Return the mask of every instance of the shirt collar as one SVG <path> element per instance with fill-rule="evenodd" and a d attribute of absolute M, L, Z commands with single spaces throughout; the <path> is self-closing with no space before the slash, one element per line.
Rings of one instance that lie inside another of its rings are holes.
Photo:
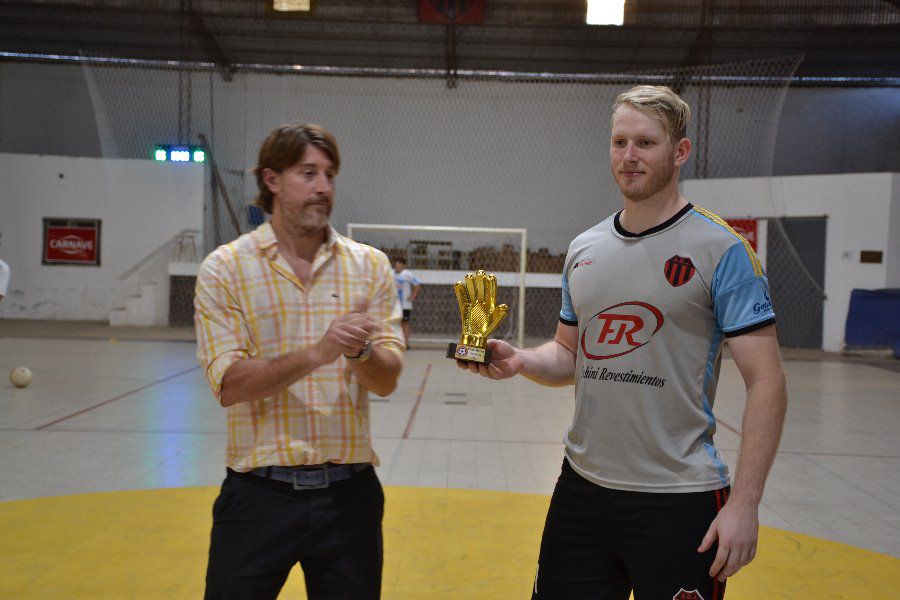
<path fill-rule="evenodd" d="M 615 213 L 613 223 L 614 231 L 621 237 L 628 239 L 636 239 L 655 234 L 663 231 L 671 227 L 681 220 L 685 215 L 693 209 L 692 203 L 688 203 L 674 215 L 662 223 L 639 233 L 629 232 L 622 227 L 620 220 L 621 211 Z"/>
<path fill-rule="evenodd" d="M 270 257 L 274 255 L 277 251 L 278 242 L 270 221 L 266 222 L 258 226 L 255 232 L 258 247 L 263 254 Z M 318 249 L 317 255 L 324 252 L 333 253 L 336 251 L 341 236 L 329 223 L 326 230 L 326 239 L 325 244 Z"/>

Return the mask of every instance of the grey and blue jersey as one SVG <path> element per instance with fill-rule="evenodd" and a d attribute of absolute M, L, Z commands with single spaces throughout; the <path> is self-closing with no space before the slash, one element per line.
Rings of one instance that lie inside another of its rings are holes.
<path fill-rule="evenodd" d="M 719 489 L 730 484 L 729 472 L 712 440 L 717 426 L 712 412 L 721 361 L 723 339 L 758 329 L 775 322 L 766 277 L 753 249 L 717 215 L 689 204 L 665 223 L 637 235 L 623 230 L 617 213 L 577 237 L 569 247 L 563 275 L 561 322 L 579 327 L 576 366 L 576 406 L 573 421 L 565 437 L 566 454 L 574 469 L 591 482 L 614 489 L 650 492 L 693 492 Z"/>

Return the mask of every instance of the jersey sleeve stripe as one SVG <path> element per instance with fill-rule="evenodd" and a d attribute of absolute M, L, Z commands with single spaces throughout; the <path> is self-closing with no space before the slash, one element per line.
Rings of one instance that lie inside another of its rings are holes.
<path fill-rule="evenodd" d="M 746 326 L 742 328 L 724 333 L 726 338 L 735 337 L 761 329 L 775 323 L 775 318 L 771 317 L 762 321 Z"/>
<path fill-rule="evenodd" d="M 698 206 L 694 205 L 694 209 L 700 214 L 706 217 L 715 223 L 721 226 L 741 241 L 751 261 L 756 276 L 763 276 L 763 271 L 760 262 L 755 252 L 749 242 L 738 233 L 723 219 L 719 216 L 709 211 Z"/>

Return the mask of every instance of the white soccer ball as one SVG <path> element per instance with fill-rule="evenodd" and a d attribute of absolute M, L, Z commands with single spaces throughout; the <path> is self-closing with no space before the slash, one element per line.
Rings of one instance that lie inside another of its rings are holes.
<path fill-rule="evenodd" d="M 19 388 L 23 388 L 29 385 L 32 379 L 32 372 L 26 367 L 15 367 L 10 373 L 9 378 L 12 384 Z"/>

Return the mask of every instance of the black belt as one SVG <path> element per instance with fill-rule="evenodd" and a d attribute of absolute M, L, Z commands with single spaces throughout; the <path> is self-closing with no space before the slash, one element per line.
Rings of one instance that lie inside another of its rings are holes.
<path fill-rule="evenodd" d="M 261 477 L 292 484 L 295 490 L 322 489 L 329 488 L 330 484 L 347 479 L 371 466 L 371 463 L 354 463 L 346 464 L 326 463 L 317 465 L 286 466 L 277 466 L 261 467 L 248 471 L 247 473 Z"/>

